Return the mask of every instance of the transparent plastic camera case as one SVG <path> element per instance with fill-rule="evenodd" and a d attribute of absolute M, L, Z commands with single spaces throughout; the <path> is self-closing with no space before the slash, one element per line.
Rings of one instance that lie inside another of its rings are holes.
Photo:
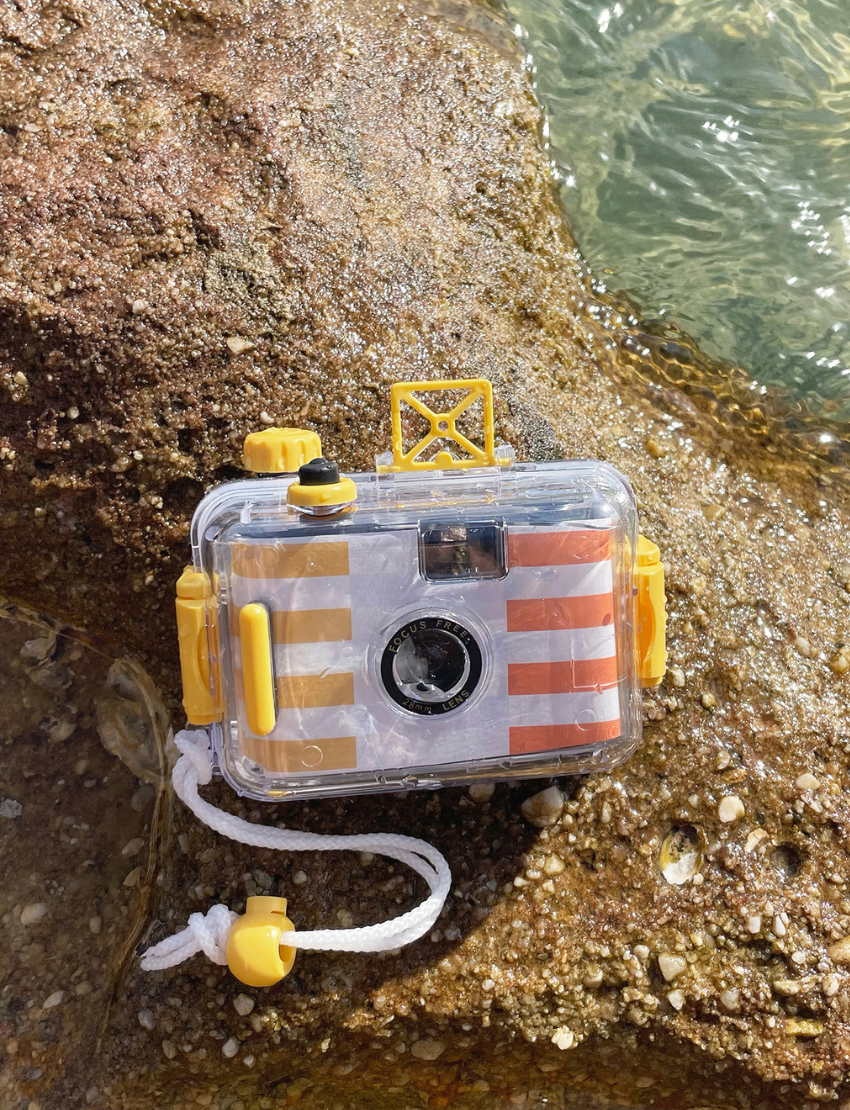
<path fill-rule="evenodd" d="M 406 469 L 396 441 L 395 466 L 385 457 L 381 472 L 350 475 L 343 506 L 294 505 L 295 473 L 230 482 L 211 491 L 197 508 L 192 527 L 194 570 L 186 570 L 198 644 L 181 623 L 181 652 L 207 683 L 207 709 L 201 708 L 221 773 L 238 792 L 259 799 L 340 795 L 597 770 L 612 766 L 632 753 L 642 734 L 636 603 L 637 512 L 630 484 L 612 467 L 596 461 L 514 462 L 510 450 L 491 448 L 483 466 L 477 456 L 458 469 L 446 452 L 419 469 Z M 449 414 L 436 414 L 433 432 L 444 431 Z"/>

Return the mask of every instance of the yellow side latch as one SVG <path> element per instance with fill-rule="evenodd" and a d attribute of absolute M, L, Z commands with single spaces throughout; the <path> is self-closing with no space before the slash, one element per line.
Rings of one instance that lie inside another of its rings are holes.
<path fill-rule="evenodd" d="M 641 684 L 645 687 L 657 686 L 664 677 L 667 662 L 666 639 L 666 616 L 664 572 L 658 547 L 642 535 L 638 539 L 635 578 L 637 590 L 636 602 L 638 667 Z"/>
<path fill-rule="evenodd" d="M 459 469 L 500 465 L 509 461 L 496 456 L 492 386 L 487 379 L 463 379 L 456 380 L 392 384 L 391 390 L 393 465 L 387 469 L 399 471 Z M 429 430 L 408 452 L 404 451 L 401 405 L 403 401 L 428 422 Z M 458 418 L 480 398 L 483 402 L 482 422 L 484 437 L 483 449 L 473 443 L 457 427 Z M 453 391 L 466 390 L 466 395 L 446 412 L 434 411 L 415 394 Z M 466 457 L 457 458 L 448 450 L 441 450 L 432 459 L 418 459 L 438 439 L 457 445 L 466 453 Z"/>
<path fill-rule="evenodd" d="M 222 710 L 214 698 L 211 688 L 210 662 L 207 629 L 207 616 L 209 612 L 211 630 L 210 637 L 215 647 L 217 634 L 214 599 L 211 598 L 210 579 L 205 573 L 186 566 L 177 583 L 176 614 L 177 618 L 179 651 L 183 689 L 183 704 L 189 724 L 206 725 L 221 720 Z"/>
<path fill-rule="evenodd" d="M 268 609 L 260 603 L 250 603 L 241 608 L 239 616 L 239 633 L 243 672 L 244 698 L 247 719 L 250 730 L 257 736 L 266 736 L 274 729 L 276 718 L 275 691 L 270 619 Z"/>

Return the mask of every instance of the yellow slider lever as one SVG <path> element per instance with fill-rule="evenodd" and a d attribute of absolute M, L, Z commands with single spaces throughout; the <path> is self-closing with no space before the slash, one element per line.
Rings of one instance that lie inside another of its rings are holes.
<path fill-rule="evenodd" d="M 275 692 L 270 618 L 267 608 L 259 603 L 250 603 L 240 609 L 239 622 L 239 632 L 241 649 L 245 707 L 249 729 L 257 736 L 266 736 L 274 729 L 276 718 Z"/>

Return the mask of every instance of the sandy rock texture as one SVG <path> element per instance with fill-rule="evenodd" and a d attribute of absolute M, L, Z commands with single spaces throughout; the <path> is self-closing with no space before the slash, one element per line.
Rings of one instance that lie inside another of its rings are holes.
<path fill-rule="evenodd" d="M 11 600 L 84 629 L 95 645 L 140 659 L 167 700 L 178 690 L 172 585 L 186 557 L 188 520 L 203 488 L 234 475 L 243 434 L 272 421 L 313 426 L 345 468 L 365 469 L 389 441 L 388 386 L 394 379 L 487 374 L 497 386 L 499 431 L 526 456 L 581 455 L 607 458 L 632 480 L 646 530 L 668 562 L 670 667 L 664 684 L 646 697 L 645 744 L 629 763 L 609 775 L 557 782 L 565 804 L 544 828 L 525 819 L 543 782 L 481 792 L 258 808 L 215 786 L 208 796 L 247 818 L 336 832 L 398 828 L 433 840 L 451 860 L 456 888 L 433 935 L 394 958 L 304 956 L 279 987 L 251 993 L 199 957 L 176 972 L 141 976 L 131 946 L 181 927 L 189 913 L 221 899 L 237 910 L 249 893 L 286 893 L 296 925 L 363 923 L 399 912 L 420 895 L 410 875 L 380 859 L 280 857 L 227 844 L 183 814 L 139 795 L 122 762 L 100 754 L 162 730 L 130 679 L 107 671 L 95 687 L 77 671 L 79 640 L 4 624 L 5 703 L 28 708 L 2 717 L 0 836 L 12 879 L 0 893 L 4 1104 L 13 1106 L 278 1108 L 576 1106 L 803 1108 L 847 1104 L 850 1002 L 847 773 L 850 754 L 850 574 L 847 446 L 839 433 L 787 413 L 593 286 L 570 237 L 551 184 L 538 107 L 507 29 L 490 9 L 471 2 L 126 3 L 22 0 L 0 10 L 0 589 Z M 98 820 L 92 790 L 127 824 Z M 155 779 L 157 762 L 133 753 L 137 773 Z"/>

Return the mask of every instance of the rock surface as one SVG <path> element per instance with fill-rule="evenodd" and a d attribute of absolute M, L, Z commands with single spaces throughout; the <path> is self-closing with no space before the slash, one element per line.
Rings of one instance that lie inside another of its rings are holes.
<path fill-rule="evenodd" d="M 131 948 L 142 932 L 156 940 L 199 908 L 269 890 L 286 894 L 299 927 L 398 913 L 418 895 L 408 874 L 379 859 L 278 857 L 225 843 L 174 806 L 168 821 L 97 737 L 117 751 L 139 731 L 134 770 L 155 777 L 161 724 L 135 671 L 86 679 L 75 639 L 15 630 L 5 636 L 1 843 L 13 881 L 0 893 L 6 1105 L 117 1107 L 433 1107 L 683 1105 L 809 1108 L 847 1098 L 850 900 L 847 888 L 850 593 L 846 448 L 834 433 L 791 435 L 735 375 L 723 375 L 592 287 L 563 222 L 540 137 L 541 116 L 507 32 L 489 10 L 471 3 L 127 3 L 24 0 L 0 13 L 0 519 L 0 588 L 11 598 L 85 628 L 96 643 L 139 658 L 168 698 L 178 689 L 171 591 L 187 552 L 187 522 L 203 488 L 233 475 L 243 434 L 269 421 L 313 426 L 346 469 L 366 469 L 388 441 L 388 385 L 393 379 L 487 374 L 497 386 L 500 432 L 528 456 L 581 455 L 606 458 L 630 477 L 641 502 L 644 529 L 668 561 L 670 667 L 664 684 L 646 698 L 646 737 L 638 755 L 613 774 L 557 783 L 567 802 L 550 827 L 529 825 L 520 808 L 542 785 L 498 786 L 489 800 L 451 789 L 440 794 L 256 809 L 219 786 L 209 796 L 241 816 L 329 831 L 401 828 L 434 841 L 451 860 L 456 887 L 435 934 L 394 958 L 300 956 L 293 976 L 245 1004 L 240 984 L 199 957 L 177 972 L 141 976 Z M 96 796 L 82 763 L 96 761 Z"/>

